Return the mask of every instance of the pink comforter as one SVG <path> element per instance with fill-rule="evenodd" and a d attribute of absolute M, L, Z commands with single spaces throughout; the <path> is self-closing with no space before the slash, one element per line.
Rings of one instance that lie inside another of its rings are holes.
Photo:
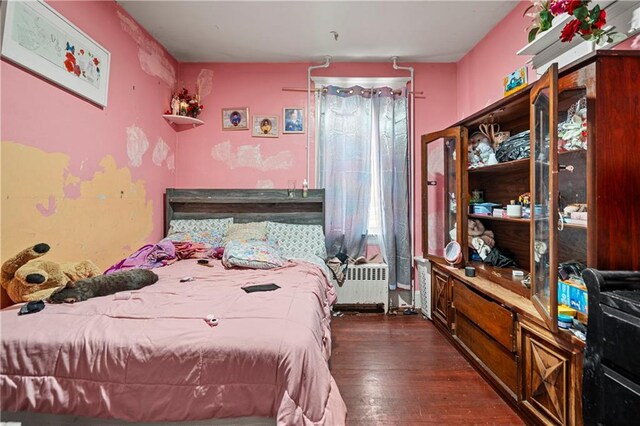
<path fill-rule="evenodd" d="M 271 271 L 227 270 L 216 260 L 214 269 L 198 265 L 195 260 L 186 260 L 156 271 L 161 278 L 158 283 L 135 292 L 130 300 L 117 300 L 108 296 L 70 305 L 49 305 L 40 313 L 17 317 L 19 305 L 1 311 L 2 337 L 0 392 L 3 411 L 31 411 L 121 419 L 131 421 L 173 421 L 246 416 L 275 417 L 279 425 L 339 425 L 345 423 L 346 408 L 327 366 L 331 346 L 330 305 L 335 301 L 335 293 L 319 268 L 306 262 Z M 271 292 L 246 293 L 239 288 L 248 282 L 277 284 L 282 288 Z M 202 319 L 213 313 L 219 320 L 219 326 L 211 327 Z M 192 275 L 196 281 L 180 284 L 179 278 Z"/>

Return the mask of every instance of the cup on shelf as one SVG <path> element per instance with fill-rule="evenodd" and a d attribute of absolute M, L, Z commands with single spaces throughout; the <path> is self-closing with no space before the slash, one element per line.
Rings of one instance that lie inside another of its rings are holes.
<path fill-rule="evenodd" d="M 287 190 L 287 194 L 289 198 L 294 198 L 295 196 L 295 194 L 296 180 L 288 180 Z"/>
<path fill-rule="evenodd" d="M 518 218 L 522 217 L 522 206 L 518 204 L 514 204 L 510 205 L 506 205 L 506 213 L 508 217 L 514 218 Z"/>

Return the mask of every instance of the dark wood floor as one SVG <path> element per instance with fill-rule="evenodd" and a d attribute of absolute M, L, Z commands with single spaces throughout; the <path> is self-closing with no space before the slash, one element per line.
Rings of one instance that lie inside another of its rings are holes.
<path fill-rule="evenodd" d="M 469 424 L 520 425 L 524 423 L 431 323 L 420 316 L 389 316 L 368 314 L 346 316 L 332 319 L 333 350 L 330 367 L 348 409 L 348 425 L 418 425 L 422 424 L 457 425 Z"/>

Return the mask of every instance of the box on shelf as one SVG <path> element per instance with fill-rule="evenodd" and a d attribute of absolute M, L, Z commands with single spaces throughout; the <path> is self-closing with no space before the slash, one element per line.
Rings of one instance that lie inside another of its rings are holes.
<path fill-rule="evenodd" d="M 566 281 L 558 280 L 558 303 L 568 306 L 584 314 L 588 314 L 588 306 L 587 289 L 579 285 Z"/>

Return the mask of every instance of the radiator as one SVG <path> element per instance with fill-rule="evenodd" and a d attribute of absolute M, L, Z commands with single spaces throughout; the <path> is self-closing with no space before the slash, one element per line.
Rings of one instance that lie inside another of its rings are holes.
<path fill-rule="evenodd" d="M 362 265 L 349 265 L 346 274 L 345 282 L 341 285 L 335 285 L 338 299 L 337 302 L 338 307 L 344 307 L 344 305 L 360 305 L 364 308 L 368 308 L 381 304 L 385 313 L 387 312 L 389 295 L 388 290 L 388 266 L 385 264 L 364 264 Z"/>

